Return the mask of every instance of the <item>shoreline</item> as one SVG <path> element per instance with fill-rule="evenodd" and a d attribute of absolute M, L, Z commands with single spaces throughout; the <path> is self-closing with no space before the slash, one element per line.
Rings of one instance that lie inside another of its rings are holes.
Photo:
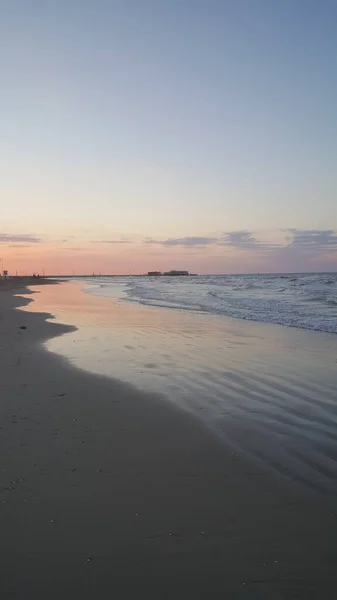
<path fill-rule="evenodd" d="M 71 364 L 85 371 L 127 382 L 143 392 L 153 391 L 199 420 L 232 451 L 238 452 L 264 469 L 300 483 L 313 491 L 333 494 L 337 492 L 336 445 L 337 423 L 335 405 L 335 337 L 326 334 L 237 319 L 216 315 L 174 310 L 125 302 L 117 289 L 116 297 L 92 293 L 77 282 L 61 283 L 57 286 L 46 286 L 28 309 L 34 312 L 53 312 L 56 322 L 77 325 L 77 331 L 48 341 L 45 346 L 48 350 L 67 359 Z"/>
<path fill-rule="evenodd" d="M 181 310 L 209 315 L 216 315 L 260 323 L 267 323 L 295 329 L 337 334 L 337 310 L 336 303 L 337 281 L 336 275 L 322 274 L 317 273 L 313 275 L 301 274 L 294 275 L 228 276 L 202 276 L 197 281 L 192 278 L 175 280 L 164 278 L 159 286 L 157 278 L 146 278 L 141 281 L 135 278 L 122 278 L 117 282 L 112 278 L 103 278 L 101 282 L 94 282 L 87 277 L 86 281 L 93 294 L 114 297 L 117 287 L 124 286 L 123 295 L 127 299 L 145 306 Z"/>
<path fill-rule="evenodd" d="M 117 590 L 119 598 L 127 598 L 154 585 L 171 591 L 175 598 L 202 598 L 215 593 L 229 594 L 230 598 L 333 598 L 337 582 L 335 571 L 336 523 L 330 501 L 310 495 L 231 452 L 195 418 L 157 396 L 137 390 L 130 385 L 77 369 L 65 360 L 46 351 L 41 342 L 74 329 L 45 320 L 51 315 L 13 310 L 31 301 L 14 295 L 18 290 L 0 293 L 1 333 L 0 379 L 2 386 L 1 418 L 0 493 L 2 527 L 1 556 L 2 589 L 6 600 L 70 597 L 80 593 L 82 598 L 109 597 Z"/>

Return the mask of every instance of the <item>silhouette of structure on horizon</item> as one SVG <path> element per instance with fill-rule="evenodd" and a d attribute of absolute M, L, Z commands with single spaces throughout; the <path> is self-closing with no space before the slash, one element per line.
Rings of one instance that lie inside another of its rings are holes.
<path fill-rule="evenodd" d="M 170 270 L 170 271 L 162 273 L 163 272 L 155 271 L 149 271 L 147 275 L 150 276 L 187 276 L 191 274 L 188 271 L 184 270 Z"/>

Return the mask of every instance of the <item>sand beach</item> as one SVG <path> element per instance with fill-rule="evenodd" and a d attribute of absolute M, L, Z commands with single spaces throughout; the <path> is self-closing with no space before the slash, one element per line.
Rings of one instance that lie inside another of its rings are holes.
<path fill-rule="evenodd" d="M 140 594 L 155 598 L 335 598 L 337 578 L 335 569 L 337 530 L 333 496 L 314 493 L 288 481 L 231 449 L 216 436 L 197 418 L 153 393 L 147 393 L 118 380 L 80 370 L 44 348 L 41 342 L 75 330 L 47 319 L 47 314 L 15 310 L 30 303 L 12 289 L 0 292 L 1 374 L 0 437 L 1 572 L 2 594 L 5 600 L 59 598 L 133 598 Z"/>

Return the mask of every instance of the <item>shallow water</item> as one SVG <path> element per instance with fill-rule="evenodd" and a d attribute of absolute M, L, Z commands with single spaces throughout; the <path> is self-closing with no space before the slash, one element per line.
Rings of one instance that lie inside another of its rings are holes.
<path fill-rule="evenodd" d="M 128 301 L 144 305 L 180 309 L 227 316 L 244 319 L 318 331 L 337 333 L 337 273 L 319 273 L 318 274 L 260 275 L 238 275 L 186 277 L 101 277 L 95 280 L 90 277 L 86 280 L 89 284 L 86 291 L 91 294 L 113 297 L 119 296 Z"/>
<path fill-rule="evenodd" d="M 77 367 L 127 381 L 143 389 L 157 392 L 201 418 L 215 433 L 234 446 L 263 462 L 266 467 L 321 490 L 337 490 L 337 337 L 333 334 L 296 329 L 195 312 L 140 306 L 134 303 L 121 303 L 113 299 L 82 293 L 83 283 L 76 282 L 41 288 L 29 310 L 52 312 L 60 322 L 78 325 L 78 331 L 48 341 L 49 350 L 67 357 Z"/>

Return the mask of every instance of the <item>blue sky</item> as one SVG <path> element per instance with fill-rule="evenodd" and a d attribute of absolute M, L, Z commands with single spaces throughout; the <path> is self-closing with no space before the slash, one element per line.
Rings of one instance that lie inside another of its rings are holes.
<path fill-rule="evenodd" d="M 337 229 L 336 175 L 337 137 L 337 3 L 331 0 L 237 0 L 233 1 L 203 0 L 57 0 L 2 0 L 0 31 L 0 106 L 2 121 L 0 141 L 1 197 L 0 235 L 12 265 L 36 260 L 41 252 L 55 264 L 58 243 L 66 244 L 65 263 L 77 265 L 92 256 L 107 267 L 111 256 L 123 270 L 127 260 L 141 271 L 153 265 L 153 256 L 161 256 L 157 266 L 184 262 L 208 271 L 257 270 L 262 258 L 256 245 L 236 244 L 248 232 L 252 238 L 271 245 L 267 268 L 287 270 L 287 260 L 271 253 L 275 244 L 287 245 L 304 238 L 308 231 L 325 230 L 333 240 Z M 337 244 L 327 243 L 314 255 L 296 254 L 296 264 L 300 269 L 336 268 Z M 25 251 L 8 242 L 8 236 L 35 237 L 41 240 L 38 244 L 27 241 Z M 207 243 L 205 247 L 192 243 L 194 238 L 221 240 L 225 233 L 234 244 Z M 187 246 L 161 243 L 168 239 L 191 239 Z M 126 251 L 125 244 L 103 244 L 127 238 L 131 243 Z M 90 242 L 102 241 L 99 255 Z M 162 255 L 158 255 L 160 244 L 148 244 L 148 237 L 162 244 Z"/>

